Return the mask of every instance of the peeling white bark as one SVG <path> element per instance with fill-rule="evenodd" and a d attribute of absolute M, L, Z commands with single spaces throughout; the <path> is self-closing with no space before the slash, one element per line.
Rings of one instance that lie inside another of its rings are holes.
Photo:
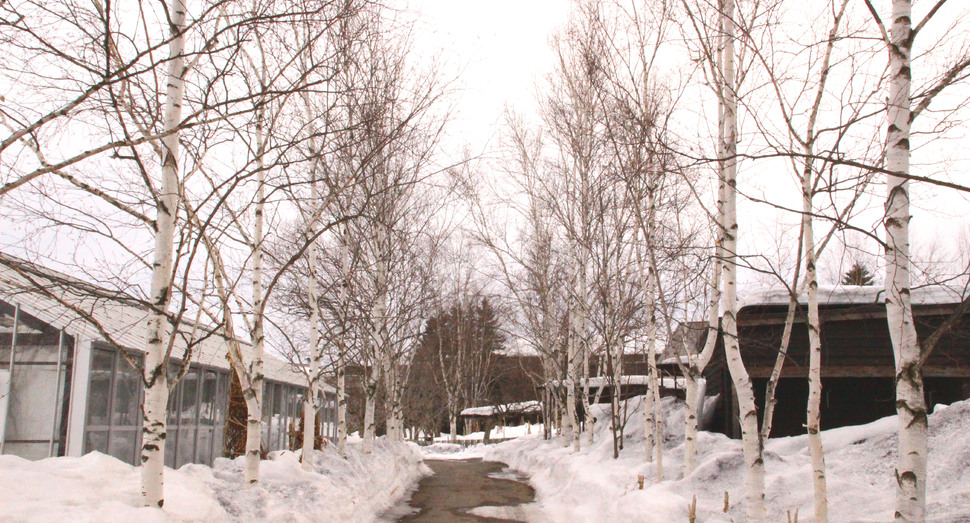
<path fill-rule="evenodd" d="M 167 87 L 164 110 L 164 131 L 173 131 L 162 140 L 162 179 L 156 203 L 156 229 L 150 297 L 153 308 L 148 317 L 144 375 L 145 397 L 143 405 L 143 427 L 141 457 L 141 481 L 143 506 L 161 508 L 164 503 L 164 464 L 168 395 L 166 350 L 170 334 L 166 314 L 171 300 L 173 264 L 174 234 L 178 204 L 178 175 L 179 131 L 174 131 L 180 123 L 184 86 L 184 35 L 186 8 L 184 0 L 172 0 L 170 5 L 171 35 L 167 73 Z"/>
<path fill-rule="evenodd" d="M 697 435 L 699 419 L 699 409 L 704 403 L 704 390 L 697 385 L 702 378 L 703 372 L 713 356 L 716 345 L 720 324 L 719 306 L 721 299 L 720 290 L 723 264 L 722 257 L 723 229 L 721 225 L 723 218 L 724 194 L 725 184 L 720 183 L 718 193 L 716 219 L 718 230 L 718 238 L 714 250 L 715 256 L 710 283 L 710 297 L 707 304 L 708 326 L 704 346 L 699 355 L 687 350 L 688 360 L 686 379 L 685 451 L 684 458 L 684 478 L 692 474 L 696 467 L 697 445 Z"/>
<path fill-rule="evenodd" d="M 896 473 L 897 488 L 895 506 L 896 521 L 923 521 L 925 517 L 927 434 L 927 413 L 920 364 L 920 349 L 913 320 L 910 291 L 909 223 L 910 219 L 909 182 L 903 176 L 888 175 L 887 180 L 887 195 L 885 213 L 885 225 L 887 236 L 886 259 L 887 268 L 886 285 L 887 320 L 896 363 L 896 403 L 899 425 L 899 434 Z M 910 98 L 912 37 L 911 4 L 910 0 L 893 0 L 890 39 L 890 76 L 886 166 L 889 171 L 907 175 L 910 171 L 910 128 L 912 115 Z"/>
<path fill-rule="evenodd" d="M 253 485 L 259 482 L 259 474 L 261 454 L 262 403 L 264 379 L 263 361 L 264 353 L 264 298 L 262 279 L 262 267 L 264 228 L 265 178 L 264 155 L 267 137 L 264 133 L 265 111 L 262 107 L 256 111 L 256 151 L 257 185 L 256 202 L 254 212 L 254 229 L 252 251 L 252 279 L 253 283 L 252 324 L 251 334 L 252 338 L 253 354 L 248 371 L 251 381 L 251 398 L 247 398 L 247 428 L 244 479 L 246 484 Z"/>
<path fill-rule="evenodd" d="M 312 217 L 307 229 L 311 240 L 308 256 L 308 301 L 310 308 L 310 331 L 309 335 L 310 353 L 310 366 L 307 392 L 304 399 L 302 451 L 302 468 L 307 471 L 313 471 L 314 442 L 316 429 L 316 402 L 319 389 L 318 383 L 321 360 L 323 356 L 319 341 L 319 312 L 316 276 L 317 252 L 317 246 L 314 238 L 315 230 Z M 311 180 L 311 202 L 318 202 L 316 180 Z"/>
<path fill-rule="evenodd" d="M 658 445 L 656 429 L 657 425 L 654 389 L 657 380 L 655 355 L 651 358 L 654 351 L 657 332 L 654 292 L 655 292 L 654 280 L 651 276 L 651 270 L 648 269 L 645 293 L 645 312 L 647 323 L 647 334 L 646 351 L 648 360 L 648 372 L 649 389 L 644 396 L 644 415 L 645 453 L 644 457 L 646 462 L 653 462 L 656 451 L 654 447 Z M 654 361 L 653 365 L 649 364 L 650 359 Z"/>
<path fill-rule="evenodd" d="M 828 519 L 827 490 L 825 468 L 824 452 L 821 439 L 820 428 L 822 386 L 821 381 L 821 345 L 815 248 L 813 225 L 811 216 L 812 208 L 812 183 L 811 162 L 807 161 L 803 177 L 803 238 L 806 261 L 806 274 L 808 306 L 808 321 L 807 325 L 809 340 L 809 395 L 807 409 L 807 428 L 813 475 L 814 504 L 815 518 L 818 523 L 826 523 Z"/>
<path fill-rule="evenodd" d="M 697 445 L 697 437 L 699 418 L 699 410 L 704 401 L 704 388 L 698 386 L 703 377 L 703 372 L 713 355 L 717 340 L 719 325 L 719 304 L 721 299 L 720 286 L 722 267 L 720 247 L 715 247 L 716 258 L 712 272 L 711 287 L 711 295 L 708 305 L 708 328 L 704 347 L 699 354 L 688 353 L 688 365 L 686 377 L 686 404 L 685 435 L 684 478 L 692 474 L 696 467 Z M 723 205 L 723 192 L 719 190 L 719 195 L 717 207 L 721 209 Z"/>
<path fill-rule="evenodd" d="M 723 323 L 725 356 L 738 399 L 745 466 L 745 502 L 748 521 L 762 521 L 765 516 L 765 474 L 763 458 L 763 445 L 758 428 L 757 410 L 752 384 L 741 357 L 737 334 L 736 314 L 737 310 L 736 278 L 737 266 L 737 235 L 738 231 L 736 205 L 737 149 L 737 107 L 735 71 L 735 0 L 721 0 L 721 26 L 723 38 L 722 75 L 723 132 L 720 149 L 721 155 L 721 182 L 724 186 L 725 195 L 722 224 L 724 264 L 723 273 Z"/>
<path fill-rule="evenodd" d="M 564 447 L 573 446 L 574 450 L 579 450 L 580 442 L 580 428 L 576 406 L 576 387 L 578 383 L 577 369 L 578 365 L 578 335 L 576 327 L 577 321 L 577 300 L 576 296 L 569 297 L 566 372 L 566 378 L 564 382 L 566 400 L 565 415 L 562 421 L 562 432 L 565 437 L 563 443 Z M 575 266 L 575 259 L 572 263 L 570 282 L 574 284 L 576 275 Z"/>
<path fill-rule="evenodd" d="M 340 294 L 341 327 L 342 331 L 339 337 L 336 376 L 337 418 L 337 448 L 341 456 L 346 456 L 347 432 L 346 365 L 347 342 L 349 325 L 348 310 L 348 300 L 350 281 L 350 250 L 349 225 L 345 224 L 341 243 L 342 269 L 343 282 Z"/>
<path fill-rule="evenodd" d="M 653 416 L 652 414 L 655 460 L 655 473 L 656 481 L 663 481 L 664 476 L 663 461 L 663 412 L 660 391 L 660 381 L 657 368 L 656 355 L 653 349 L 653 343 L 651 339 L 649 352 L 648 353 L 648 372 L 650 384 L 650 390 L 647 395 L 652 395 L 653 399 Z"/>
<path fill-rule="evenodd" d="M 367 454 L 372 453 L 376 432 L 375 418 L 376 398 L 378 383 L 376 367 L 372 362 L 367 372 L 365 393 L 364 432 L 362 443 L 362 453 Z"/>

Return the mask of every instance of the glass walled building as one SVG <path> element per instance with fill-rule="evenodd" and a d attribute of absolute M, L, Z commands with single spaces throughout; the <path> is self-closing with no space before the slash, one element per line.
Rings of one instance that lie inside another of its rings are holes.
<path fill-rule="evenodd" d="M 134 348 L 143 345 L 146 311 L 134 303 L 77 280 L 0 254 L 0 453 L 36 459 L 98 451 L 137 465 L 141 441 L 142 379 L 133 365 L 140 365 L 144 355 Z M 192 359 L 182 379 L 173 387 L 169 401 L 166 453 L 166 464 L 173 468 L 189 463 L 209 464 L 222 454 L 230 372 L 225 339 L 212 334 L 191 347 Z M 263 445 L 266 450 L 288 449 L 303 443 L 289 440 L 302 419 L 305 376 L 290 364 L 267 356 L 264 361 L 266 379 L 263 400 Z M 326 386 L 320 399 L 321 433 L 333 441 L 336 435 L 335 399 L 332 389 Z M 169 374 L 174 375 L 182 365 L 180 358 L 185 354 L 184 337 L 178 336 Z M 30 286 L 21 274 L 10 267 L 11 262 L 32 270 Z M 101 329 L 75 311 L 83 310 Z M 37 291 L 38 282 L 46 287 Z"/>

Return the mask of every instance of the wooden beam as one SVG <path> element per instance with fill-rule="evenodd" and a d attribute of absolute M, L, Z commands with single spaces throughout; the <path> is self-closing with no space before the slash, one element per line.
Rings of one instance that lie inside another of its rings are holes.
<path fill-rule="evenodd" d="M 895 378 L 895 369 L 891 366 L 827 366 L 823 365 L 821 369 L 822 378 L 842 378 L 853 377 L 866 378 L 870 377 L 877 378 Z M 970 378 L 970 366 L 931 366 L 924 369 L 923 373 L 924 377 Z M 781 378 L 802 378 L 807 379 L 808 371 L 807 367 L 788 364 L 783 368 Z M 751 378 L 766 379 L 770 377 L 772 368 L 765 366 L 758 366 L 748 368 Z"/>

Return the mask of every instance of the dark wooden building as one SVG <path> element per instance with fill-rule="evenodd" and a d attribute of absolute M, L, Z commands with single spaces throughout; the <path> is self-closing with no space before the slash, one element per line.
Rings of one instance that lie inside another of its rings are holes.
<path fill-rule="evenodd" d="M 463 434 L 468 435 L 474 432 L 484 431 L 487 441 L 491 429 L 497 426 L 515 426 L 524 425 L 528 423 L 535 424 L 542 422 L 542 406 L 538 400 L 525 401 L 500 405 L 474 407 L 465 409 L 459 414 L 464 426 Z"/>
<path fill-rule="evenodd" d="M 822 347 L 822 386 L 821 424 L 823 429 L 867 423 L 895 413 L 895 363 L 887 324 L 884 294 L 879 287 L 821 287 L 819 292 Z M 740 304 L 738 315 L 738 333 L 742 356 L 753 383 L 760 416 L 763 412 L 765 389 L 779 350 L 788 306 L 787 293 L 759 293 Z M 963 318 L 942 337 L 923 368 L 926 396 L 929 408 L 938 403 L 947 404 L 970 397 L 970 320 L 969 316 Z M 797 312 L 790 343 L 777 391 L 772 436 L 803 435 L 808 392 L 808 337 L 806 323 L 807 305 L 801 303 Z M 706 428 L 740 438 L 735 395 L 724 359 L 723 340 L 719 339 L 715 355 L 705 372 L 708 395 L 721 394 L 713 424 Z M 941 286 L 913 290 L 912 298 L 915 321 L 920 342 L 925 340 L 958 309 L 962 296 Z"/>

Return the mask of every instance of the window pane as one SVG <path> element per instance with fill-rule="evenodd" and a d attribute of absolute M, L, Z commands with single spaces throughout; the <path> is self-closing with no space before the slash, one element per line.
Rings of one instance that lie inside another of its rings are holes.
<path fill-rule="evenodd" d="M 286 386 L 278 385 L 275 390 L 273 417 L 274 425 L 272 433 L 273 444 L 272 448 L 277 449 L 285 448 L 281 437 L 285 430 L 286 395 L 284 393 Z"/>
<path fill-rule="evenodd" d="M 275 394 L 275 384 L 267 382 L 264 382 L 262 413 L 263 422 L 268 424 L 271 417 L 273 406 L 273 401 Z"/>
<path fill-rule="evenodd" d="M 55 404 L 57 397 L 57 383 L 60 378 L 56 364 L 40 364 L 28 365 L 20 364 L 15 370 L 7 397 L 6 426 L 6 442 L 5 453 L 18 455 L 27 459 L 48 458 L 49 443 L 55 428 L 55 419 L 54 409 L 61 410 L 61 404 Z M 18 439 L 21 443 L 12 443 Z"/>
<path fill-rule="evenodd" d="M 107 454 L 108 448 L 108 431 L 87 431 L 85 437 L 84 453 L 96 451 Z"/>
<path fill-rule="evenodd" d="M 214 423 L 218 427 L 224 427 L 226 416 L 226 405 L 228 401 L 229 375 L 222 373 L 216 373 L 218 384 L 216 397 Z"/>
<path fill-rule="evenodd" d="M 87 414 L 87 426 L 108 426 L 108 410 L 110 405 L 111 379 L 113 368 L 114 356 L 112 352 L 95 349 L 92 354 L 90 377 L 88 392 L 89 396 Z M 102 450 L 106 452 L 107 447 L 106 442 Z"/>
<path fill-rule="evenodd" d="M 196 416 L 198 412 L 198 401 L 199 369 L 190 369 L 181 382 L 183 389 L 180 403 L 179 414 L 180 427 L 192 426 L 196 424 Z"/>
<path fill-rule="evenodd" d="M 199 421 L 200 425 L 206 425 L 210 426 L 214 424 L 216 418 L 215 407 L 217 400 L 218 384 L 216 374 L 210 371 L 205 371 L 200 393 L 199 415 Z"/>
<path fill-rule="evenodd" d="M 136 370 L 119 356 L 115 378 L 115 394 L 112 409 L 112 426 L 134 427 L 141 424 L 140 408 L 141 378 Z"/>
<path fill-rule="evenodd" d="M 136 464 L 135 455 L 138 431 L 132 430 L 113 430 L 110 432 L 109 449 L 109 454 L 114 457 L 129 464 Z"/>
<path fill-rule="evenodd" d="M 214 430 L 211 428 L 200 427 L 198 437 L 197 463 L 200 463 L 211 466 L 213 461 L 212 449 Z"/>
<path fill-rule="evenodd" d="M 180 428 L 178 432 L 177 459 L 177 466 L 181 466 L 185 464 L 194 462 L 195 436 L 196 432 L 194 428 L 188 429 L 184 428 Z"/>
<path fill-rule="evenodd" d="M 178 425 L 178 400 L 182 387 L 180 382 L 170 389 L 169 398 L 167 404 L 167 409 L 168 417 L 167 421 L 169 438 L 174 438 L 174 432 Z M 178 363 L 170 362 L 168 366 L 168 378 L 171 379 L 178 375 L 179 366 Z M 168 446 L 171 446 L 172 440 L 170 440 Z"/>
<path fill-rule="evenodd" d="M 176 429 L 169 427 L 167 434 L 165 450 L 165 466 L 172 468 L 176 468 L 176 455 L 178 438 Z"/>
<path fill-rule="evenodd" d="M 171 389 L 167 406 L 168 412 L 168 420 L 167 420 L 169 431 L 173 431 L 178 428 L 179 414 L 178 410 L 179 401 L 183 389 L 183 385 L 180 381 L 172 391 Z"/>
<path fill-rule="evenodd" d="M 224 428 L 221 424 L 214 429 L 213 434 L 213 448 L 212 452 L 213 458 L 223 456 Z"/>
<path fill-rule="evenodd" d="M 272 417 L 273 401 L 275 394 L 275 384 L 266 382 L 264 382 L 264 393 L 263 395 L 264 401 L 262 405 L 262 441 L 268 448 L 272 449 L 270 437 L 271 433 L 270 429 Z"/>

